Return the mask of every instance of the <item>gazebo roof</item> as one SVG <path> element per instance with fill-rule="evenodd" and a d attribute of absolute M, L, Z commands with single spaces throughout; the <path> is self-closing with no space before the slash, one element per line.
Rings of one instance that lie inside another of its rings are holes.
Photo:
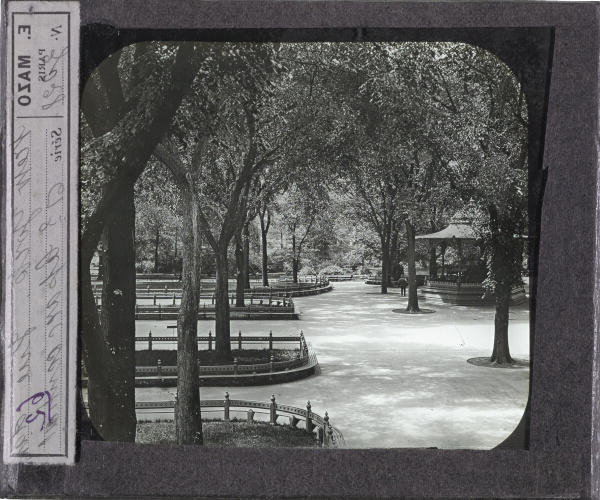
<path fill-rule="evenodd" d="M 470 224 L 451 224 L 442 230 L 434 233 L 416 236 L 415 239 L 423 239 L 443 241 L 461 240 L 466 241 L 472 241 L 478 239 Z"/>

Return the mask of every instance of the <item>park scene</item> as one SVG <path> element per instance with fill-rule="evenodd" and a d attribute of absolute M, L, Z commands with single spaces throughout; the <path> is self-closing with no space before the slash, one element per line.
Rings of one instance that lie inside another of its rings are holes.
<path fill-rule="evenodd" d="M 494 55 L 471 44 L 443 42 L 278 43 L 157 41 L 132 44 L 93 64 L 81 98 L 81 246 L 81 438 L 138 443 L 251 447 L 492 449 L 505 441 L 522 421 L 529 396 L 531 285 L 531 242 L 528 209 L 528 114 L 526 97 L 516 75 Z"/>

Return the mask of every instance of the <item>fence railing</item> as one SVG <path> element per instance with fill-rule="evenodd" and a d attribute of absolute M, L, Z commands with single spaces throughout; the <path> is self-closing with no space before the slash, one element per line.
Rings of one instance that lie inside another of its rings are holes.
<path fill-rule="evenodd" d="M 231 295 L 230 315 L 259 319 L 265 317 L 274 318 L 297 319 L 298 314 L 293 301 L 290 297 L 286 297 L 284 291 L 280 294 L 266 295 L 247 295 L 244 307 L 235 305 L 235 294 Z M 158 320 L 169 319 L 176 319 L 179 312 L 179 306 L 177 300 L 181 298 L 181 294 L 171 293 L 173 294 L 138 294 L 136 299 L 152 299 L 152 304 L 135 304 L 135 319 L 154 319 Z M 214 316 L 216 309 L 214 294 L 200 297 L 208 301 L 199 303 L 198 319 L 209 319 Z M 100 294 L 95 297 L 97 308 L 101 305 Z M 158 301 L 170 300 L 166 305 Z"/>
<path fill-rule="evenodd" d="M 271 329 L 268 336 L 243 336 L 240 330 L 237 336 L 230 336 L 230 343 L 237 343 L 238 349 L 242 350 L 244 343 L 269 342 L 269 350 L 273 350 L 273 343 L 280 343 L 295 342 L 299 344 L 299 349 L 302 356 L 308 353 L 308 347 L 302 330 L 299 336 L 274 336 Z M 135 336 L 135 342 L 148 342 L 148 351 L 152 350 L 154 342 L 164 342 L 177 343 L 177 337 L 171 336 L 153 336 L 151 330 L 147 336 Z M 207 343 L 209 352 L 213 349 L 213 342 L 215 342 L 215 337 L 210 330 L 207 336 L 197 336 L 198 343 Z M 170 326 L 166 328 L 176 328 L 176 326 Z"/>
<path fill-rule="evenodd" d="M 255 291 L 267 292 L 283 294 L 283 296 L 292 297 L 317 294 L 332 290 L 332 286 L 327 279 L 316 282 L 302 282 L 298 283 L 284 282 L 280 282 L 269 288 L 254 288 Z"/>
<path fill-rule="evenodd" d="M 247 295 L 259 293 L 268 294 L 276 294 L 283 290 L 295 290 L 301 288 L 318 288 L 329 284 L 327 277 L 318 277 L 317 279 L 313 278 L 299 278 L 297 283 L 293 283 L 291 279 L 285 279 L 274 281 L 268 286 L 263 286 L 258 282 L 249 288 L 244 289 Z M 136 288 L 138 295 L 145 292 L 149 294 L 162 292 L 166 294 L 170 294 L 174 291 L 180 293 L 182 289 L 182 282 L 170 282 L 166 283 L 156 283 L 151 284 L 145 283 L 138 283 Z M 211 293 L 215 291 L 215 285 L 209 281 L 203 281 L 200 287 L 200 294 Z M 95 293 L 100 293 L 102 289 L 102 282 L 94 283 L 94 289 Z M 236 285 L 229 287 L 228 293 L 235 293 Z"/>
<path fill-rule="evenodd" d="M 343 436 L 340 430 L 330 424 L 328 413 L 323 417 L 313 412 L 309 400 L 305 409 L 277 403 L 275 395 L 272 395 L 269 403 L 263 402 L 230 399 L 228 392 L 225 392 L 224 399 L 220 400 L 201 400 L 200 405 L 203 409 L 211 409 L 222 408 L 224 421 L 230 421 L 230 413 L 234 408 L 247 409 L 246 420 L 253 423 L 255 413 L 269 414 L 269 423 L 275 425 L 279 417 L 284 414 L 289 417 L 289 426 L 295 429 L 300 422 L 304 420 L 306 432 L 315 432 L 323 447 L 330 448 L 346 448 Z M 175 409 L 177 402 L 177 395 L 175 400 L 154 402 L 135 402 L 136 410 L 148 410 Z"/>
<path fill-rule="evenodd" d="M 269 363 L 260 363 L 249 365 L 239 365 L 236 357 L 233 365 L 206 366 L 198 366 L 198 369 L 200 377 L 211 375 L 245 375 L 263 373 L 275 373 L 302 367 L 308 363 L 309 358 L 308 354 L 302 355 L 298 354 L 296 359 L 276 362 L 273 355 Z M 159 378 L 177 375 L 177 366 L 162 366 L 161 362 L 159 359 L 156 366 L 150 366 L 136 367 L 136 376 L 147 377 L 155 376 Z"/>
<path fill-rule="evenodd" d="M 302 275 L 297 277 L 297 283 L 326 283 L 328 278 L 324 275 Z M 293 277 L 288 276 L 280 278 L 277 282 L 280 283 L 289 283 L 293 282 Z"/>
<path fill-rule="evenodd" d="M 262 286 L 260 281 L 253 282 L 250 287 L 245 289 L 245 293 L 252 293 L 258 290 L 265 290 L 269 292 L 275 293 L 279 290 L 286 288 L 290 289 L 302 287 L 317 287 L 327 285 L 330 281 L 325 277 L 315 279 L 305 278 L 303 279 L 299 278 L 297 283 L 293 283 L 291 279 L 285 279 L 273 281 L 270 286 Z M 162 282 L 150 283 L 146 282 L 136 282 L 136 289 L 138 293 L 146 292 L 147 293 L 164 293 L 181 292 L 182 288 L 182 282 L 178 281 Z M 207 280 L 203 280 L 200 286 L 200 293 L 205 292 L 213 292 L 216 288 L 216 283 Z M 92 283 L 93 292 L 97 294 L 101 293 L 103 285 L 102 281 Z M 233 283 L 229 283 L 228 293 L 235 292 L 238 287 Z"/>
<path fill-rule="evenodd" d="M 246 305 L 254 306 L 283 307 L 293 307 L 293 302 L 291 298 L 286 296 L 285 291 L 274 291 L 270 293 L 267 288 L 267 291 L 251 292 L 246 292 L 244 296 L 244 301 L 249 301 Z M 172 292 L 167 291 L 162 293 L 136 292 L 136 299 L 152 300 L 154 305 L 159 305 L 156 300 L 169 300 L 172 306 L 176 305 L 178 300 L 182 299 L 182 293 Z M 199 299 L 199 306 L 205 306 L 209 301 L 211 306 L 215 306 L 216 297 L 214 292 L 207 294 L 200 294 Z M 234 306 L 237 297 L 235 293 L 229 293 L 228 300 Z M 101 292 L 97 291 L 95 294 L 96 305 L 99 305 L 101 298 Z"/>

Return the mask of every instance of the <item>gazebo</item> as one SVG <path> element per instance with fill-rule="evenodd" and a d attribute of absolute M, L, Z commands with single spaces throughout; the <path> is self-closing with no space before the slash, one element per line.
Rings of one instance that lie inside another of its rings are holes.
<path fill-rule="evenodd" d="M 416 236 L 415 239 L 428 241 L 430 248 L 440 245 L 442 249 L 442 272 L 439 277 L 431 265 L 429 274 L 420 292 L 428 296 L 428 300 L 432 299 L 456 305 L 495 305 L 495 296 L 487 294 L 482 282 L 484 277 L 478 275 L 463 274 L 463 244 L 467 242 L 475 243 L 478 239 L 470 223 L 459 222 L 451 224 L 444 229 L 434 233 Z M 444 257 L 447 246 L 455 247 L 458 255 L 458 267 L 448 274 Z M 511 298 L 511 305 L 516 305 L 526 302 L 527 298 L 523 286 L 513 287 Z"/>

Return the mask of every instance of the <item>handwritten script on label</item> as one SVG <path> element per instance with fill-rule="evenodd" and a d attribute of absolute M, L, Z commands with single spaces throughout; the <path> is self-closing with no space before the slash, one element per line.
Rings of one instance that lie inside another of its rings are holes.
<path fill-rule="evenodd" d="M 7 388 L 5 400 L 4 459 L 8 462 L 68 463 L 73 461 L 74 447 L 77 292 L 76 246 L 77 238 L 76 186 L 77 172 L 77 136 L 79 5 L 74 2 L 39 2 L 11 2 L 8 6 L 8 44 L 7 155 L 9 162 L 6 211 L 8 217 L 7 254 L 9 258 L 6 307 L 7 335 L 5 358 Z"/>

